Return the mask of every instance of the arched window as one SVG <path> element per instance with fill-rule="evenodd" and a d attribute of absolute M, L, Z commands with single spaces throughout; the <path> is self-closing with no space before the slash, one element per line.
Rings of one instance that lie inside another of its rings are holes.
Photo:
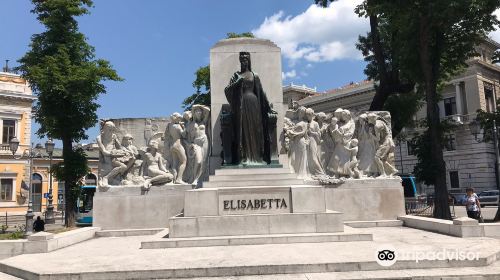
<path fill-rule="evenodd" d="M 94 187 L 97 183 L 97 179 L 96 175 L 92 174 L 94 173 L 90 173 L 86 175 L 85 180 L 85 185 L 94 185 Z"/>

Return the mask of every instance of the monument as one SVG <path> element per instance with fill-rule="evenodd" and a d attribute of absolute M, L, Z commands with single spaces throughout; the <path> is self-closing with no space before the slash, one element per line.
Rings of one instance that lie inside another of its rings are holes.
<path fill-rule="evenodd" d="M 169 227 L 169 235 L 160 246 L 175 247 L 187 238 L 191 244 L 204 246 L 207 237 L 216 237 L 224 242 L 250 242 L 251 236 L 259 235 L 259 242 L 272 242 L 272 235 L 286 235 L 286 240 L 306 240 L 316 242 L 337 239 L 340 233 L 346 241 L 355 237 L 343 232 L 343 221 L 393 220 L 405 213 L 401 181 L 394 166 L 394 146 L 391 129 L 391 118 L 389 112 L 365 112 L 356 116 L 344 108 L 328 114 L 296 105 L 285 112 L 282 101 L 280 50 L 272 41 L 252 38 L 221 39 L 210 51 L 211 89 L 211 108 L 197 105 L 182 114 L 176 113 L 167 118 L 106 120 L 102 122 L 101 135 L 97 138 L 100 149 L 100 173 L 99 190 L 94 199 L 94 224 L 105 229 L 126 228 Z"/>

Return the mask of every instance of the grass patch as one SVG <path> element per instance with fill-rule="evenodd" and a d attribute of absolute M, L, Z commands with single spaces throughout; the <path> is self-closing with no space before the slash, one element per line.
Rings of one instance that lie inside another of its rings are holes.
<path fill-rule="evenodd" d="M 0 234 L 0 240 L 10 240 L 23 239 L 24 237 L 24 233 L 22 232 L 11 232 L 9 233 L 4 233 Z"/>

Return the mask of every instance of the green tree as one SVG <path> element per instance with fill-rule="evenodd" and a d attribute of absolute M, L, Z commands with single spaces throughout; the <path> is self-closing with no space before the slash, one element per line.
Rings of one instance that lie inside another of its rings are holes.
<path fill-rule="evenodd" d="M 438 102 L 441 98 L 439 92 L 440 87 L 453 76 L 462 71 L 466 66 L 466 62 L 474 53 L 474 46 L 484 38 L 488 32 L 492 31 L 499 22 L 492 13 L 500 6 L 499 0 L 457 1 L 411 1 L 401 2 L 385 0 L 383 6 L 384 13 L 393 25 L 399 27 L 398 40 L 401 53 L 401 64 L 404 72 L 414 80 L 425 94 L 427 122 L 428 146 L 426 150 L 429 161 L 425 166 L 428 182 L 435 186 L 435 197 L 434 218 L 451 219 L 451 215 L 448 204 L 448 193 L 446 183 L 446 169 L 443 157 L 443 128 L 439 114 Z M 419 163 L 423 159 L 419 157 Z"/>
<path fill-rule="evenodd" d="M 370 80 L 376 81 L 375 90 L 375 94 L 370 106 L 369 110 L 373 111 L 386 110 L 390 112 L 392 117 L 393 131 L 393 137 L 397 137 L 403 127 L 411 125 L 413 116 L 421 107 L 422 93 L 414 91 L 415 83 L 410 77 L 404 75 L 405 73 L 401 71 L 400 59 L 401 53 L 396 42 L 398 33 L 398 28 L 392 25 L 382 14 L 383 7 L 371 4 L 375 1 L 367 1 L 355 8 L 355 12 L 361 17 L 368 17 L 370 25 L 370 31 L 364 36 L 359 36 L 358 42 L 356 46 L 362 53 L 367 64 L 364 72 Z M 330 2 L 334 2 L 336 0 L 315 0 L 315 3 L 323 7 L 327 7 Z"/>
<path fill-rule="evenodd" d="M 79 193 L 82 178 L 88 171 L 85 155 L 82 149 L 73 147 L 73 144 L 87 138 L 86 130 L 96 124 L 98 119 L 96 111 L 99 106 L 96 101 L 99 95 L 105 93 L 106 89 L 102 81 L 109 80 L 117 81 L 121 79 L 106 60 L 95 59 L 94 48 L 87 43 L 84 34 L 80 33 L 76 17 L 87 14 L 94 3 L 90 0 L 32 0 L 34 7 L 31 12 L 37 15 L 37 19 L 45 26 L 45 31 L 39 34 L 32 35 L 30 49 L 19 61 L 21 65 L 19 69 L 30 84 L 34 93 L 38 98 L 34 108 L 34 118 L 41 125 L 37 133 L 41 137 L 45 136 L 62 140 L 63 148 L 63 162 L 55 167 L 54 172 L 58 179 L 65 182 L 66 206 L 66 215 L 65 226 L 71 226 L 75 225 L 74 205 Z"/>
<path fill-rule="evenodd" d="M 191 85 L 196 89 L 196 92 L 183 100 L 182 106 L 185 110 L 190 110 L 193 104 L 199 104 L 207 106 L 211 106 L 210 82 L 210 69 L 209 65 L 199 67 L 195 74 L 195 79 Z M 239 38 L 243 37 L 254 38 L 254 34 L 250 32 L 238 33 L 230 32 L 226 34 L 226 39 Z"/>

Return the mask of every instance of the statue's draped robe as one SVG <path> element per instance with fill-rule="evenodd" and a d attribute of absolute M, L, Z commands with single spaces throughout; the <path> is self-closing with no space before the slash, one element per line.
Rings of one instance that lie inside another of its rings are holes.
<path fill-rule="evenodd" d="M 248 83 L 253 81 L 243 80 L 239 83 L 235 84 L 231 84 L 225 88 L 225 94 L 231 108 L 232 124 L 233 129 L 232 137 L 233 141 L 232 154 L 232 164 L 238 164 L 244 159 L 251 161 L 254 159 L 259 159 L 263 160 L 269 164 L 271 159 L 270 152 L 270 141 L 268 125 L 269 125 L 269 112 L 271 112 L 270 104 L 263 89 L 258 75 L 252 72 L 254 78 L 253 83 L 253 93 L 257 98 L 258 104 L 253 104 L 253 100 L 245 100 L 251 103 L 243 101 L 244 96 L 243 83 Z M 260 112 L 249 111 L 253 106 Z M 255 114 L 259 114 L 257 118 Z M 251 127 L 255 125 L 259 127 Z"/>

